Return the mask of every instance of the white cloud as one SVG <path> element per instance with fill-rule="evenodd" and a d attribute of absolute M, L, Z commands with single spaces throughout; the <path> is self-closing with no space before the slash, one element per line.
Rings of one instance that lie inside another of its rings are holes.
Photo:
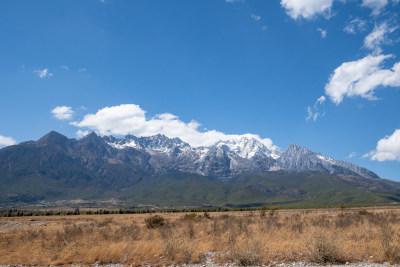
<path fill-rule="evenodd" d="M 318 98 L 316 102 L 316 104 L 321 104 L 325 102 L 326 98 L 325 96 L 322 96 Z"/>
<path fill-rule="evenodd" d="M 42 70 L 36 70 L 33 72 L 37 74 L 39 78 L 42 78 L 54 76 L 54 74 L 49 72 L 47 68 L 46 68 Z"/>
<path fill-rule="evenodd" d="M 267 29 L 267 26 L 265 25 L 264 25 L 260 28 L 264 31 L 268 30 Z"/>
<path fill-rule="evenodd" d="M 58 106 L 51 111 L 51 112 L 56 119 L 63 120 L 71 120 L 75 113 L 72 109 L 71 107 L 63 106 Z"/>
<path fill-rule="evenodd" d="M 61 68 L 68 71 L 69 69 L 69 67 L 65 65 L 62 65 Z"/>
<path fill-rule="evenodd" d="M 383 22 L 379 26 L 375 26 L 372 32 L 365 37 L 364 42 L 364 47 L 368 49 L 373 50 L 376 54 L 380 54 L 382 52 L 381 45 L 386 44 L 390 44 L 391 42 L 388 38 L 388 34 L 394 32 L 397 28 L 398 30 L 398 26 L 390 26 L 387 22 Z"/>
<path fill-rule="evenodd" d="M 388 3 L 390 1 L 386 0 L 363 0 L 361 5 L 364 7 L 366 7 L 372 9 L 372 15 L 379 15 L 380 13 Z"/>
<path fill-rule="evenodd" d="M 255 21 L 260 21 L 261 19 L 261 17 L 252 13 L 250 15 L 252 19 L 257 20 Z"/>
<path fill-rule="evenodd" d="M 79 68 L 78 71 L 80 72 L 84 72 L 88 69 L 86 68 Z"/>
<path fill-rule="evenodd" d="M 81 138 L 91 133 L 89 132 L 91 131 L 86 131 L 78 130 L 76 133 L 76 135 L 80 138 Z"/>
<path fill-rule="evenodd" d="M 348 156 L 348 158 L 353 158 L 358 154 L 355 152 L 351 152 Z"/>
<path fill-rule="evenodd" d="M 320 110 L 320 106 L 325 102 L 326 98 L 325 96 L 322 96 L 318 98 L 313 106 L 314 107 L 307 107 L 307 115 L 306 120 L 310 120 L 311 119 L 314 121 L 316 121 L 318 117 L 323 117 L 325 114 L 325 112 L 321 112 Z"/>
<path fill-rule="evenodd" d="M 0 146 L 8 146 L 16 144 L 16 142 L 13 138 L 9 137 L 7 137 L 0 135 Z"/>
<path fill-rule="evenodd" d="M 382 65 L 385 60 L 392 57 L 392 55 L 369 55 L 356 61 L 346 62 L 342 64 L 334 71 L 325 87 L 325 93 L 336 105 L 340 104 L 345 96 L 349 97 L 358 96 L 371 100 L 376 99 L 374 95 L 374 90 L 380 86 L 387 87 L 400 87 L 400 62 L 395 63 L 391 69 L 384 69 Z"/>
<path fill-rule="evenodd" d="M 322 29 L 323 28 L 317 28 L 317 32 L 318 30 L 321 34 L 321 37 L 324 38 L 328 37 L 327 36 L 327 31 Z"/>
<path fill-rule="evenodd" d="M 159 114 L 152 118 L 147 118 L 144 110 L 137 105 L 131 104 L 123 104 L 118 106 L 106 107 L 97 111 L 97 113 L 85 115 L 81 121 L 72 122 L 70 124 L 78 127 L 90 129 L 102 135 L 124 135 L 131 134 L 137 136 L 150 136 L 158 134 L 163 134 L 171 138 L 177 137 L 195 147 L 202 146 L 209 146 L 214 144 L 220 140 L 231 140 L 245 136 L 249 138 L 254 138 L 260 141 L 270 149 L 280 149 L 273 144 L 272 139 L 266 138 L 262 139 L 257 135 L 252 134 L 236 135 L 230 135 L 214 130 L 210 130 L 202 132 L 197 129 L 201 125 L 193 120 L 188 123 L 183 122 L 175 115 L 168 113 Z"/>
<path fill-rule="evenodd" d="M 366 154 L 362 157 L 368 157 L 372 160 L 380 161 L 384 161 L 393 160 L 400 161 L 400 129 L 396 129 L 392 135 L 391 136 L 387 136 L 378 141 L 376 149 L 367 154 Z"/>
<path fill-rule="evenodd" d="M 329 18 L 332 5 L 334 0 L 281 0 L 281 6 L 286 9 L 287 14 L 294 19 L 304 18 L 305 19 L 310 19 L 317 15 L 323 15 Z"/>
<path fill-rule="evenodd" d="M 346 23 L 346 25 L 343 30 L 347 33 L 350 34 L 357 34 L 357 33 L 366 31 L 367 27 L 367 23 L 366 21 L 359 18 L 355 18 L 350 21 L 351 22 Z"/>
<path fill-rule="evenodd" d="M 240 2 L 244 2 L 244 0 L 225 0 L 226 2 L 231 3 Z"/>

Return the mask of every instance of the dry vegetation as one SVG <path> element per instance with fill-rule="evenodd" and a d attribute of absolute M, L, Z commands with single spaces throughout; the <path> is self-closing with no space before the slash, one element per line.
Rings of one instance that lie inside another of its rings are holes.
<path fill-rule="evenodd" d="M 400 262 L 400 210 L 396 209 L 371 210 L 350 210 L 276 211 L 183 214 L 161 214 L 156 218 L 148 214 L 134 215 L 95 215 L 0 218 L 0 264 L 46 265 L 108 263 L 164 265 L 186 263 L 204 263 L 207 252 L 215 252 L 213 261 L 219 263 L 234 263 L 238 265 L 247 265 L 268 264 L 272 262 L 308 261 L 321 263 L 366 262 Z"/>

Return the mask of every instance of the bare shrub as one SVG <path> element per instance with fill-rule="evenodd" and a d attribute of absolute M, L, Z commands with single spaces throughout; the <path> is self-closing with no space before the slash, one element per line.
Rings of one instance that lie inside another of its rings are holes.
<path fill-rule="evenodd" d="M 254 241 L 249 241 L 247 242 L 241 246 L 237 245 L 233 246 L 229 254 L 230 261 L 231 261 L 237 265 L 242 266 L 250 266 L 259 265 L 261 261 L 261 258 L 259 248 L 260 246 L 258 242 Z"/>
<path fill-rule="evenodd" d="M 269 209 L 265 206 L 263 206 L 260 210 L 260 217 L 265 217 L 266 213 L 266 211 Z"/>
<path fill-rule="evenodd" d="M 190 238 L 188 239 L 193 239 L 195 235 L 195 233 L 194 226 L 192 222 L 191 222 L 187 224 L 187 236 Z"/>
<path fill-rule="evenodd" d="M 293 224 L 291 228 L 292 231 L 295 232 L 302 233 L 303 231 L 303 222 L 300 222 Z"/>
<path fill-rule="evenodd" d="M 211 219 L 211 216 L 210 215 L 206 210 L 203 215 L 203 217 L 207 219 Z"/>
<path fill-rule="evenodd" d="M 147 227 L 147 228 L 151 229 L 157 227 L 165 225 L 165 220 L 162 216 L 158 215 L 153 215 L 155 216 L 151 216 L 145 219 L 145 223 Z"/>
<path fill-rule="evenodd" d="M 172 238 L 164 240 L 162 244 L 163 251 L 163 256 L 167 262 L 168 263 L 191 263 L 192 261 L 192 253 L 189 249 L 184 243 L 182 239 L 179 239 L 175 237 L 172 237 Z"/>
<path fill-rule="evenodd" d="M 367 210 L 363 209 L 361 210 L 359 210 L 358 213 L 360 215 L 364 215 L 362 216 L 368 215 L 372 215 L 372 213 Z"/>
<path fill-rule="evenodd" d="M 191 213 L 189 214 L 185 214 L 182 219 L 186 221 L 197 222 L 201 220 L 202 216 L 195 213 Z"/>
<path fill-rule="evenodd" d="M 395 243 L 395 233 L 391 226 L 381 227 L 380 243 L 384 260 L 386 261 L 390 261 L 392 263 L 399 263 L 400 261 L 400 254 L 397 247 Z"/>
<path fill-rule="evenodd" d="M 357 225 L 361 220 L 362 219 L 358 217 L 360 216 L 356 214 L 345 213 L 347 214 L 340 214 L 340 215 L 336 217 L 335 224 L 336 228 L 341 228 L 343 229 L 351 227 L 353 225 Z"/>
<path fill-rule="evenodd" d="M 98 228 L 99 227 L 103 227 L 108 226 L 108 225 L 113 223 L 113 218 L 111 217 L 112 218 L 107 218 L 102 221 L 97 223 Z"/>
<path fill-rule="evenodd" d="M 344 258 L 340 253 L 338 245 L 336 239 L 330 238 L 324 234 L 320 234 L 311 239 L 306 242 L 306 246 L 310 252 L 310 256 L 312 261 L 318 263 L 340 263 L 345 262 Z"/>

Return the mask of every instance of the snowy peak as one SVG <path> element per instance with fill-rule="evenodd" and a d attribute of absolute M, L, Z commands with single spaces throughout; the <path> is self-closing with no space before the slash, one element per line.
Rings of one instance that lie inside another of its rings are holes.
<path fill-rule="evenodd" d="M 313 153 L 313 152 L 306 148 L 299 145 L 295 143 L 289 145 L 285 153 L 288 154 L 299 155 L 303 155 L 311 153 Z"/>
<path fill-rule="evenodd" d="M 319 153 L 315 153 L 304 147 L 302 147 L 296 144 L 291 144 L 278 160 L 280 164 L 281 168 L 290 171 L 311 171 L 332 173 L 338 174 L 355 175 L 368 178 L 379 178 L 376 174 L 364 168 L 358 166 L 354 164 L 343 161 L 337 160 Z"/>
<path fill-rule="evenodd" d="M 173 138 L 171 139 L 166 136 L 161 134 L 158 134 L 154 136 L 145 137 L 141 137 L 138 139 L 141 146 L 148 149 L 158 151 L 167 151 L 173 149 L 177 147 L 180 148 L 189 147 L 189 145 L 178 138 Z"/>
<path fill-rule="evenodd" d="M 178 138 L 168 138 L 167 136 L 160 134 L 155 135 L 147 137 L 140 137 L 140 138 L 130 135 L 125 136 L 125 138 L 117 139 L 111 136 L 104 137 L 109 145 L 117 149 L 123 149 L 127 147 L 134 148 L 140 150 L 145 150 L 153 152 L 167 152 L 175 150 L 177 148 L 181 149 L 190 147 L 189 145 Z"/>
<path fill-rule="evenodd" d="M 279 157 L 281 153 L 279 150 L 271 150 L 265 145 L 260 141 L 254 138 L 242 137 L 238 138 L 227 140 L 217 142 L 214 146 L 227 149 L 228 151 L 233 153 L 237 155 L 242 158 L 248 159 L 252 158 L 256 156 L 264 156 L 271 157 L 275 159 Z"/>
<path fill-rule="evenodd" d="M 246 136 L 240 136 L 226 140 L 222 140 L 209 147 L 192 147 L 178 138 L 169 138 L 164 135 L 159 134 L 154 136 L 142 137 L 137 137 L 132 135 L 128 135 L 123 138 L 118 139 L 111 136 L 103 137 L 104 141 L 112 147 L 118 150 L 125 151 L 125 148 L 131 148 L 146 154 L 150 157 L 150 164 L 156 172 L 169 172 L 176 171 L 192 173 L 196 173 L 221 179 L 228 179 L 243 174 L 258 173 L 281 170 L 298 172 L 309 171 L 322 172 L 336 174 L 354 175 L 369 178 L 379 178 L 376 174 L 366 169 L 350 163 L 333 159 L 320 153 L 316 153 L 306 148 L 294 143 L 288 146 L 287 150 L 283 154 L 279 149 L 274 147 L 271 149 L 263 140 Z M 94 139 L 102 137 L 93 136 Z"/>
<path fill-rule="evenodd" d="M 234 153 L 243 158 L 250 158 L 254 157 L 257 153 L 260 154 L 271 154 L 269 149 L 264 145 L 260 142 L 254 139 L 250 139 L 246 137 L 245 137 L 234 139 L 230 140 L 220 141 L 214 145 L 217 147 L 221 147 L 220 148 L 226 147 L 229 151 Z"/>

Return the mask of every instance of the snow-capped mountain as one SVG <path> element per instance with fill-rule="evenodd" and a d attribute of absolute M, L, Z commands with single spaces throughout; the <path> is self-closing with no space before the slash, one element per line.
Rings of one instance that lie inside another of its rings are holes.
<path fill-rule="evenodd" d="M 299 145 L 295 144 L 291 144 L 283 154 L 277 160 L 279 163 L 281 168 L 288 171 L 311 171 L 331 173 L 338 174 L 346 174 L 359 176 L 367 178 L 379 178 L 376 174 L 364 168 L 357 166 L 357 165 L 340 160 L 334 160 L 333 158 L 325 156 L 319 153 L 315 153 L 304 147 L 300 147 Z"/>
<path fill-rule="evenodd" d="M 243 136 L 221 141 L 209 147 L 193 147 L 178 138 L 171 138 L 161 135 L 145 137 L 136 137 L 131 135 L 121 138 L 102 136 L 92 133 L 80 139 L 70 139 L 56 132 L 51 132 L 38 140 L 25 142 L 0 149 L 0 184 L 3 189 L 0 199 L 0 203 L 19 202 L 29 203 L 50 199 L 74 199 L 78 196 L 89 199 L 104 199 L 104 196 L 141 203 L 170 200 L 181 202 L 189 199 L 195 201 L 196 205 L 219 205 L 243 199 L 247 200 L 242 204 L 259 203 L 260 197 L 266 201 L 276 202 L 278 196 L 285 196 L 294 201 L 305 201 L 319 199 L 327 190 L 336 195 L 329 203 L 335 204 L 339 195 L 343 202 L 356 191 L 359 198 L 355 203 L 375 192 L 380 194 L 373 198 L 375 202 L 384 194 L 384 203 L 390 203 L 399 200 L 400 184 L 386 179 L 377 179 L 377 175 L 365 169 L 350 163 L 334 159 L 293 144 L 283 153 L 264 139 Z"/>
<path fill-rule="evenodd" d="M 128 153 L 128 148 L 138 150 L 149 155 L 149 163 L 153 168 L 156 173 L 179 172 L 197 173 L 202 175 L 214 177 L 222 180 L 226 180 L 238 175 L 259 173 L 279 170 L 293 172 L 309 171 L 354 175 L 369 178 L 379 178 L 376 174 L 366 169 L 350 163 L 330 158 L 319 153 L 313 152 L 296 144 L 291 144 L 283 154 L 278 148 L 276 149 L 270 149 L 259 140 L 243 136 L 229 140 L 223 140 L 218 142 L 212 146 L 206 147 L 192 147 L 178 138 L 169 138 L 161 134 L 153 136 L 140 138 L 130 135 L 120 139 L 109 136 L 103 138 L 107 144 L 116 149 Z"/>

